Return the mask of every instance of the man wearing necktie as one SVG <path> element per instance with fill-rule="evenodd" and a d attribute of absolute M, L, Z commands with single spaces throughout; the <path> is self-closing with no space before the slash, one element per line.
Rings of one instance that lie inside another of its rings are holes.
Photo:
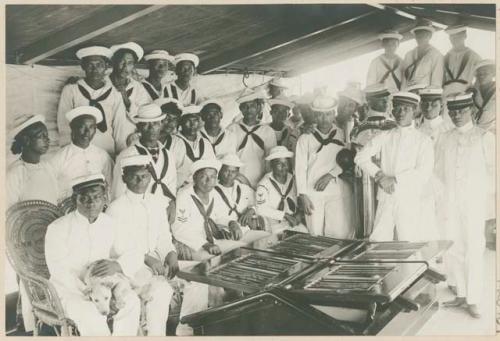
<path fill-rule="evenodd" d="M 432 173 L 434 162 L 434 154 L 432 142 L 430 138 L 415 128 L 413 120 L 415 111 L 420 101 L 420 96 L 407 92 L 400 92 L 393 95 L 393 114 L 396 120 L 397 128 L 382 132 L 369 141 L 358 153 L 355 158 L 355 163 L 366 173 L 373 177 L 380 188 L 377 194 L 378 203 L 373 230 L 369 240 L 380 241 L 392 241 L 396 232 L 397 240 L 408 241 L 418 241 L 426 239 L 426 235 L 421 233 L 419 224 L 420 202 L 422 189 L 429 180 Z M 372 157 L 380 153 L 380 166 L 373 162 Z"/>
<path fill-rule="evenodd" d="M 295 174 L 299 199 L 302 205 L 308 230 L 313 235 L 327 236 L 337 238 L 350 238 L 354 237 L 353 214 L 354 207 L 351 190 L 348 184 L 338 177 L 342 173 L 342 169 L 335 161 L 338 152 L 344 148 L 344 138 L 342 130 L 334 125 L 335 109 L 337 102 L 333 97 L 319 96 L 314 99 L 311 107 L 316 117 L 317 126 L 312 134 L 305 134 L 300 136 L 297 143 L 295 158 Z"/>
<path fill-rule="evenodd" d="M 261 123 L 259 118 L 263 107 L 262 102 L 266 96 L 260 91 L 245 90 L 236 101 L 239 103 L 239 108 L 244 117 L 241 120 L 230 125 L 227 129 L 236 135 L 237 149 L 237 155 L 244 164 L 240 171 L 249 181 L 252 187 L 255 187 L 266 171 L 265 156 L 269 154 L 269 150 L 273 147 L 277 145 L 276 136 L 272 128 L 268 125 Z"/>
<path fill-rule="evenodd" d="M 99 147 L 104 149 L 113 157 L 126 147 L 126 142 L 127 138 L 134 130 L 134 126 L 127 117 L 126 110 L 121 94 L 115 89 L 105 74 L 109 60 L 112 54 L 111 50 L 105 47 L 96 46 L 79 49 L 75 55 L 81 60 L 81 66 L 85 73 L 85 77 L 76 82 L 65 85 L 62 91 L 59 102 L 57 116 L 57 122 L 59 133 L 59 145 L 64 146 L 70 142 L 70 131 L 68 122 L 65 117 L 65 114 L 75 107 L 84 106 L 93 106 L 99 109 L 104 119 L 98 124 L 94 142 Z"/>

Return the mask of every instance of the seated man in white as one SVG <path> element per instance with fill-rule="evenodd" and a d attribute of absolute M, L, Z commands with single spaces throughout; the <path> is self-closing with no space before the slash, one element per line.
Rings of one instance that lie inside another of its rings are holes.
<path fill-rule="evenodd" d="M 174 277 L 178 269 L 177 254 L 173 243 L 164 203 L 161 199 L 148 191 L 151 180 L 151 157 L 147 155 L 134 155 L 122 159 L 120 165 L 122 169 L 122 177 L 127 188 L 125 192 L 110 204 L 107 213 L 119 223 L 120 237 L 125 247 L 132 247 L 135 243 L 143 263 L 134 276 L 133 281 L 134 286 L 145 306 L 145 319 L 146 324 L 145 331 L 147 336 L 166 336 L 166 327 L 169 311 L 169 304 L 173 291 L 166 279 Z"/>
<path fill-rule="evenodd" d="M 118 236 L 119 230 L 114 220 L 108 215 L 102 212 L 106 201 L 106 191 L 104 178 L 100 173 L 75 179 L 73 186 L 73 197 L 76 203 L 76 210 L 56 220 L 48 226 L 45 242 L 45 253 L 47 265 L 50 273 L 50 280 L 53 284 L 62 302 L 63 307 L 67 314 L 76 324 L 81 336 L 109 336 L 110 332 L 106 321 L 106 317 L 99 312 L 95 304 L 84 294 L 85 286 L 83 279 L 88 267 L 92 262 L 102 260 L 99 264 L 95 266 L 91 275 L 99 277 L 109 276 L 122 272 L 129 277 L 133 276 L 137 267 L 137 253 L 130 249 L 125 252 L 120 252 Z M 138 332 L 140 312 L 140 301 L 137 295 L 132 292 L 124 298 L 125 305 L 113 318 L 113 336 L 135 336 Z"/>
<path fill-rule="evenodd" d="M 266 157 L 266 161 L 270 161 L 272 171 L 266 174 L 258 184 L 256 193 L 257 213 L 265 218 L 265 229 L 273 234 L 277 234 L 285 230 L 293 230 L 307 233 L 308 232 L 301 222 L 300 216 L 297 211 L 297 194 L 295 180 L 293 174 L 289 173 L 290 168 L 290 159 L 295 155 L 283 146 L 276 146 L 270 150 L 270 155 Z"/>

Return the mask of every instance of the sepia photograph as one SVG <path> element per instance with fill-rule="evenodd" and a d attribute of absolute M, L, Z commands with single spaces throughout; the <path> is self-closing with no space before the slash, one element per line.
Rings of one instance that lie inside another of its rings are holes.
<path fill-rule="evenodd" d="M 265 3 L 119 4 L 109 1 L 99 3 L 5 4 L 5 59 L 3 84 L 5 88 L 5 220 L 4 283 L 6 336 L 446 336 L 494 336 L 500 329 L 500 300 L 496 275 L 496 125 L 496 3 L 486 3 Z"/>

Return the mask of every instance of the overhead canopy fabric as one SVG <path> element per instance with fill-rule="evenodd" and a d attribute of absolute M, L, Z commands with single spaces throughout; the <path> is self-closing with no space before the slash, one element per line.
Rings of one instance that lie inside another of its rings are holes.
<path fill-rule="evenodd" d="M 285 76 L 294 76 L 321 66 L 334 63 L 379 48 L 377 34 L 386 29 L 398 29 L 408 40 L 415 16 L 427 18 L 439 24 L 448 25 L 460 22 L 475 28 L 495 31 L 495 4 L 409 4 L 405 5 L 325 4 L 293 4 L 253 5 L 40 5 L 6 5 L 7 57 L 8 63 L 59 65 L 77 64 L 75 51 L 81 47 L 96 44 L 107 46 L 128 41 L 136 41 L 147 51 L 155 49 L 167 49 L 170 53 L 193 52 L 200 56 L 199 73 L 257 71 L 270 71 L 281 72 Z"/>

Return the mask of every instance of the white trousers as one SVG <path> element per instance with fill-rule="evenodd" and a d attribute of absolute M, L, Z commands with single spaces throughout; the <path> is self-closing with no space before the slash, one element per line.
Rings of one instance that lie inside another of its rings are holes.
<path fill-rule="evenodd" d="M 207 284 L 186 281 L 179 279 L 178 280 L 183 282 L 184 286 L 183 290 L 183 298 L 179 318 L 181 319 L 185 316 L 199 312 L 208 309 L 208 298 L 209 288 Z M 193 329 L 187 324 L 179 323 L 176 329 L 176 336 L 188 336 L 193 335 Z"/>
<path fill-rule="evenodd" d="M 62 299 L 64 308 L 67 314 L 76 324 L 81 336 L 109 336 L 110 332 L 106 320 L 106 316 L 100 314 L 95 305 L 84 296 L 75 294 L 69 294 Z M 138 296 L 132 291 L 125 299 L 125 306 L 113 317 L 113 336 L 136 336 L 139 328 L 140 308 L 140 301 Z"/>
<path fill-rule="evenodd" d="M 342 239 L 351 239 L 354 237 L 355 231 L 353 223 L 353 206 L 351 201 L 346 196 L 340 197 L 312 195 L 308 195 L 314 207 L 311 215 L 305 215 L 306 224 L 310 234 Z"/>
<path fill-rule="evenodd" d="M 418 228 L 421 232 L 420 231 L 423 240 L 436 240 L 440 239 L 444 237 L 444 228 L 439 228 L 437 210 L 435 200 L 433 196 L 422 198 L 421 207 L 421 213 L 419 216 L 419 223 Z"/>
<path fill-rule="evenodd" d="M 481 293 L 483 285 L 483 256 L 485 248 L 484 225 L 484 214 L 481 213 L 481 209 L 477 207 L 461 205 L 451 214 L 447 214 L 446 219 L 446 239 L 453 240 L 453 245 L 449 250 L 445 259 L 449 272 L 450 277 L 448 283 L 457 287 L 457 296 L 466 298 L 468 304 L 479 304 L 481 299 Z"/>

